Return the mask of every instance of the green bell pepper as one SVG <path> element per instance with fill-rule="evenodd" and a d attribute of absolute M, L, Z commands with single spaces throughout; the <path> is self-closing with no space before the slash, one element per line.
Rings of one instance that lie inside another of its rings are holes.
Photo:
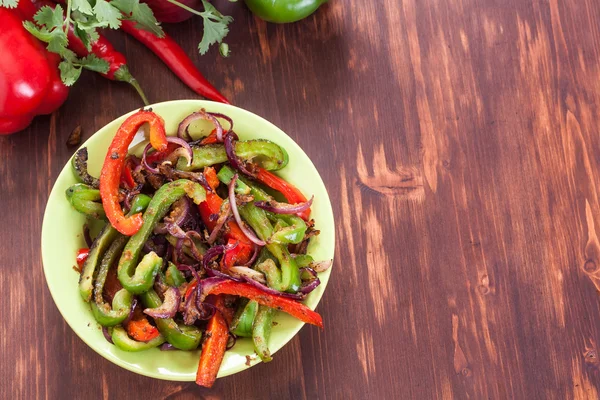
<path fill-rule="evenodd" d="M 270 141 L 262 139 L 245 141 L 237 141 L 235 144 L 235 150 L 238 157 L 244 160 L 253 160 L 258 163 L 266 170 L 278 170 L 286 166 L 289 160 L 289 157 L 285 149 Z M 186 160 L 182 158 L 177 162 L 177 169 L 187 171 L 198 170 L 211 165 L 227 162 L 227 157 L 224 145 L 220 144 L 213 144 L 197 147 L 193 147 L 193 159 L 191 165 L 188 166 Z"/>
<path fill-rule="evenodd" d="M 202 337 L 202 333 L 200 329 L 194 326 L 189 326 L 182 324 L 178 324 L 171 318 L 167 318 L 163 319 L 159 318 L 154 318 L 156 326 L 161 334 L 166 340 L 168 343 L 181 350 L 191 350 L 196 349 L 199 345 Z M 140 299 L 146 308 L 156 308 L 162 306 L 162 301 L 156 292 L 152 288 L 146 292 L 140 295 Z"/>
<path fill-rule="evenodd" d="M 184 276 L 180 270 L 176 266 L 176 265 L 169 261 L 168 264 L 165 275 L 165 281 L 169 286 L 178 287 L 187 281 Z"/>
<path fill-rule="evenodd" d="M 131 352 L 135 352 L 147 350 L 155 347 L 159 346 L 165 342 L 165 338 L 161 335 L 160 335 L 153 339 L 148 342 L 140 342 L 130 338 L 125 330 L 119 325 L 112 328 L 112 332 L 111 337 L 115 346 L 124 351 Z"/>
<path fill-rule="evenodd" d="M 187 194 L 197 204 L 204 201 L 206 193 L 199 184 L 186 179 L 181 179 L 163 185 L 155 194 L 143 216 L 143 224 L 139 231 L 130 238 L 123 252 L 119 262 L 117 274 L 123 287 L 135 294 L 140 294 L 152 287 L 156 274 L 162 263 L 162 259 L 154 253 L 147 254 L 138 266 L 137 262 L 144 244 L 148 239 L 157 223 L 165 216 L 174 202 Z"/>
<path fill-rule="evenodd" d="M 240 215 L 250 226 L 256 233 L 259 238 L 267 243 L 266 247 L 278 261 L 281 268 L 282 277 L 281 284 L 281 291 L 295 292 L 300 288 L 301 282 L 298 268 L 294 260 L 291 256 L 286 245 L 276 242 L 268 242 L 273 234 L 273 227 L 270 222 L 265 211 L 255 206 L 251 202 L 239 208 Z M 220 173 L 227 167 L 223 167 L 217 176 L 224 183 L 228 185 L 232 178 L 226 173 Z M 258 192 L 258 188 L 254 188 L 248 182 L 240 181 L 245 185 L 250 187 L 253 195 Z M 246 188 L 242 187 L 243 191 Z"/>
<path fill-rule="evenodd" d="M 121 234 L 108 223 L 94 241 L 90 249 L 88 257 L 83 265 L 79 281 L 79 288 L 80 294 L 85 302 L 89 302 L 92 296 L 93 286 L 93 278 L 102 256 L 112 243 Z M 151 199 L 148 195 L 140 194 L 133 199 L 131 209 L 127 215 L 129 216 L 141 212 L 146 209 Z"/>
<path fill-rule="evenodd" d="M 230 331 L 236 335 L 240 337 L 252 337 L 252 328 L 255 316 L 258 310 L 258 304 L 256 301 L 252 300 L 243 299 L 238 308 L 230 326 Z"/>
<path fill-rule="evenodd" d="M 268 345 L 271 333 L 273 316 L 275 312 L 275 309 L 260 305 L 257 312 L 252 329 L 252 336 L 255 352 L 260 357 L 263 362 L 268 362 L 272 360 L 272 357 Z"/>
<path fill-rule="evenodd" d="M 73 208 L 79 212 L 96 219 L 106 219 L 106 215 L 102 203 L 98 201 L 101 201 L 100 191 L 82 183 L 74 184 L 66 190 L 66 196 Z"/>
<path fill-rule="evenodd" d="M 320 6 L 329 0 L 245 0 L 246 6 L 256 15 L 265 21 L 277 23 L 289 23 L 298 21 L 307 17 L 316 11 Z"/>
<path fill-rule="evenodd" d="M 103 326 L 114 326 L 119 324 L 126 319 L 129 314 L 132 305 L 133 297 L 131 293 L 125 289 L 121 289 L 113 298 L 112 307 L 104 301 L 103 294 L 104 285 L 110 268 L 118 258 L 127 241 L 127 237 L 121 235 L 115 239 L 104 255 L 102 259 L 94 285 L 94 301 L 91 302 L 91 308 L 94 316 L 98 323 Z"/>

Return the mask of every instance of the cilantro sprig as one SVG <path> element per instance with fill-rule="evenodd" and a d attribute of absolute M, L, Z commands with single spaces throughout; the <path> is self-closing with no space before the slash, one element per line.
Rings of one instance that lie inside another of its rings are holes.
<path fill-rule="evenodd" d="M 42 6 L 34 16 L 34 22 L 26 20 L 23 24 L 26 30 L 41 41 L 46 43 L 49 51 L 58 54 L 62 60 L 59 66 L 62 81 L 65 85 L 69 86 L 75 83 L 81 74 L 83 68 L 101 73 L 107 73 L 109 69 L 108 62 L 92 54 L 79 58 L 69 47 L 68 33 L 71 29 L 76 37 L 80 39 L 87 49 L 91 52 L 91 45 L 99 38 L 97 28 L 119 29 L 123 20 L 135 21 L 137 28 L 149 31 L 160 38 L 164 37 L 164 32 L 149 6 L 139 0 L 66 0 L 66 13 L 61 5 L 57 5 L 53 8 L 48 6 Z M 203 21 L 204 30 L 202 39 L 198 46 L 199 53 L 204 55 L 213 44 L 221 44 L 223 49 L 226 45 L 223 41 L 229 31 L 229 24 L 233 21 L 232 17 L 223 15 L 211 4 L 207 0 L 202 0 L 204 11 L 197 11 L 176 0 L 166 0 L 169 2 L 201 17 Z M 0 0 L 0 7 L 13 8 L 17 7 L 19 0 Z"/>

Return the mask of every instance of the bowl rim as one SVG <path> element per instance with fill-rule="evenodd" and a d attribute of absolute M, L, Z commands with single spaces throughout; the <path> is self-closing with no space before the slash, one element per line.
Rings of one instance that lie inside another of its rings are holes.
<path fill-rule="evenodd" d="M 163 375 L 140 369 L 133 368 L 130 364 L 111 353 L 105 351 L 94 344 L 94 340 L 81 332 L 76 324 L 76 316 L 69 314 L 59 300 L 58 289 L 50 284 L 49 275 L 51 268 L 47 266 L 50 251 L 44 243 L 50 229 L 48 221 L 50 200 L 59 195 L 59 189 L 57 184 L 64 175 L 70 173 L 72 155 L 61 170 L 54 182 L 46 203 L 41 230 L 41 248 L 42 264 L 45 280 L 54 303 L 62 316 L 72 330 L 87 346 L 107 360 L 120 367 L 140 375 L 162 380 L 187 382 L 194 381 L 194 377 L 185 375 Z M 334 224 L 334 215 L 327 189 L 317 169 L 311 159 L 297 143 L 279 127 L 262 117 L 248 110 L 232 105 L 197 99 L 166 101 L 152 104 L 143 108 L 160 108 L 173 104 L 196 105 L 198 109 L 203 108 L 209 110 L 213 107 L 235 110 L 252 118 L 257 118 L 284 137 L 290 140 L 285 149 L 289 151 L 288 145 L 296 148 L 294 152 L 303 155 L 318 177 L 316 184 L 322 185 L 326 197 L 321 200 L 326 208 L 325 213 L 329 220 L 324 222 Z M 103 131 L 111 129 L 114 124 L 117 128 L 128 117 L 140 109 L 137 108 L 112 120 L 97 130 L 83 143 L 75 150 L 73 154 L 82 147 L 86 147 L 92 139 Z M 320 290 L 313 292 L 311 301 L 314 305 L 309 307 L 314 310 L 320 302 L 326 288 L 331 275 L 332 267 L 318 276 L 321 280 Z M 298 326 L 290 331 L 282 341 L 280 345 L 274 346 L 271 353 L 274 354 L 290 342 L 299 332 L 305 323 L 297 321 Z M 219 378 L 231 375 L 247 369 L 261 362 L 260 358 L 256 357 L 249 364 L 245 363 L 232 368 L 225 372 L 219 371 Z M 335 229 L 331 229 L 331 248 L 330 252 L 332 263 L 335 255 Z"/>

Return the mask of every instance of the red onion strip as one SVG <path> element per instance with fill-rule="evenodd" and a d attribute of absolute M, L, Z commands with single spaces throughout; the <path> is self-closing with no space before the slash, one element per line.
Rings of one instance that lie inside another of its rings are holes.
<path fill-rule="evenodd" d="M 111 336 L 108 331 L 108 328 L 104 326 L 102 326 L 102 332 L 104 336 L 104 337 L 109 343 L 114 344 L 114 343 Z"/>
<path fill-rule="evenodd" d="M 174 143 L 179 145 L 184 149 L 187 156 L 184 155 L 187 161 L 187 166 L 190 166 L 193 158 L 193 152 L 191 146 L 184 140 L 178 137 L 169 137 L 171 136 L 167 137 L 167 142 Z"/>
<path fill-rule="evenodd" d="M 166 291 L 164 295 L 164 301 L 162 305 L 156 308 L 148 308 L 143 310 L 144 313 L 154 318 L 172 318 L 177 312 L 179 308 L 180 302 L 180 295 L 179 290 L 173 287 L 169 287 Z"/>
<path fill-rule="evenodd" d="M 314 196 L 312 196 L 308 201 L 301 203 L 293 204 L 281 203 L 274 200 L 268 201 L 260 201 L 254 202 L 254 205 L 259 208 L 263 209 L 267 211 L 279 214 L 296 214 L 304 211 L 310 208 L 313 202 Z"/>
<path fill-rule="evenodd" d="M 144 168 L 145 169 L 150 172 L 154 174 L 158 174 L 159 170 L 156 168 L 151 167 L 148 163 L 146 159 L 148 151 L 152 148 L 152 146 L 149 142 L 144 149 L 142 157 L 142 164 Z"/>
<path fill-rule="evenodd" d="M 241 218 L 237 207 L 235 193 L 235 184 L 238 178 L 236 173 L 229 184 L 229 193 L 230 207 L 232 211 L 236 221 L 242 231 L 247 238 L 255 244 L 259 246 L 265 246 L 267 243 L 261 240 L 249 229 Z"/>
<path fill-rule="evenodd" d="M 241 172 L 246 175 L 251 177 L 255 177 L 255 174 L 251 172 L 245 167 L 243 162 L 239 159 L 235 152 L 234 140 L 238 140 L 238 136 L 233 131 L 229 131 L 225 136 L 224 141 L 224 145 L 226 152 L 228 160 L 233 168 Z"/>
<path fill-rule="evenodd" d="M 188 130 L 190 124 L 196 120 L 200 119 L 204 119 L 210 121 L 215 126 L 217 138 L 219 141 L 223 141 L 223 129 L 219 121 L 214 116 L 209 113 L 207 113 L 203 110 L 192 113 L 182 120 L 178 127 L 177 136 L 182 139 L 187 140 L 192 140 Z"/>
<path fill-rule="evenodd" d="M 216 224 L 208 238 L 207 242 L 212 245 L 216 240 L 221 230 L 229 218 L 231 211 L 231 207 L 224 202 L 222 207 L 226 209 L 219 215 L 219 216 Z"/>

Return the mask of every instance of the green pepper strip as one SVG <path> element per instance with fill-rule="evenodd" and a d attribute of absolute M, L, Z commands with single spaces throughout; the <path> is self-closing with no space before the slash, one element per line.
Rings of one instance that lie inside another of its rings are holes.
<path fill-rule="evenodd" d="M 282 273 L 280 269 L 276 265 L 274 261 L 270 259 L 267 259 L 261 263 L 256 265 L 255 269 L 265 275 L 267 282 L 267 286 L 274 289 L 282 292 L 284 288 L 282 278 Z"/>
<path fill-rule="evenodd" d="M 106 215 L 101 202 L 97 202 L 101 200 L 101 199 L 99 190 L 82 183 L 80 183 L 72 186 L 67 189 L 66 194 L 67 198 L 75 210 L 88 216 L 97 219 L 106 219 Z"/>
<path fill-rule="evenodd" d="M 181 179 L 164 185 L 156 192 L 143 216 L 143 224 L 139 231 L 130 238 L 120 258 L 118 269 L 118 278 L 124 288 L 135 294 L 140 294 L 148 290 L 153 285 L 156 274 L 163 260 L 154 253 L 148 253 L 136 268 L 137 262 L 144 244 L 148 239 L 157 223 L 165 216 L 174 202 L 187 194 L 197 204 L 204 201 L 206 193 L 200 185 L 189 180 Z"/>
<path fill-rule="evenodd" d="M 273 315 L 275 310 L 266 306 L 260 305 L 253 324 L 252 333 L 252 337 L 255 351 L 264 363 L 272 360 L 271 354 L 268 345 L 271 333 Z"/>
<path fill-rule="evenodd" d="M 159 346 L 165 342 L 165 338 L 161 335 L 147 342 L 141 342 L 131 339 L 121 325 L 113 327 L 111 336 L 114 344 L 120 349 L 124 351 L 131 352 L 135 352 L 147 350 L 155 347 Z"/>
<path fill-rule="evenodd" d="M 301 283 L 299 271 L 295 261 L 291 256 L 286 245 L 274 242 L 268 243 L 269 239 L 273 234 L 273 228 L 269 220 L 265 211 L 256 207 L 251 202 L 239 208 L 240 215 L 252 228 L 255 231 L 259 238 L 267 242 L 266 247 L 278 261 L 281 268 L 281 285 L 278 290 L 283 291 L 296 292 L 300 287 Z M 228 184 L 230 180 L 226 174 L 220 174 L 227 167 L 223 167 L 217 176 L 223 183 Z M 251 186 L 244 182 L 245 186 Z M 255 191 L 251 190 L 254 196 Z"/>
<path fill-rule="evenodd" d="M 72 167 L 75 174 L 82 182 L 91 186 L 95 188 L 99 188 L 99 179 L 94 177 L 89 174 L 87 169 L 88 153 L 87 148 L 83 147 L 77 151 L 72 159 Z"/>
<path fill-rule="evenodd" d="M 121 235 L 114 241 L 104 255 L 94 284 L 94 300 L 91 304 L 91 309 L 96 320 L 103 326 L 114 326 L 119 324 L 126 319 L 131 308 L 133 297 L 129 291 L 122 289 L 116 293 L 113 299 L 112 307 L 103 300 L 103 289 L 110 268 L 118 259 L 122 250 L 127 242 L 128 238 Z"/>
<path fill-rule="evenodd" d="M 266 212 L 267 217 L 276 225 L 272 233 L 268 239 L 262 239 L 268 242 L 277 242 L 283 244 L 296 244 L 302 242 L 307 228 L 305 221 L 301 218 L 295 215 L 278 214 Z M 273 197 L 268 194 L 263 190 L 242 177 L 239 176 L 236 187 L 236 192 L 240 194 L 245 194 L 250 193 L 256 201 L 273 201 Z M 217 175 L 220 181 L 227 183 L 230 182 L 235 172 L 228 166 L 223 166 Z"/>
<path fill-rule="evenodd" d="M 181 271 L 180 272 L 174 263 L 168 261 L 168 266 L 165 275 L 165 280 L 168 285 L 178 288 L 184 283 L 186 282 L 185 278 Z"/>
<path fill-rule="evenodd" d="M 298 254 L 294 256 L 294 258 L 299 268 L 307 267 L 311 265 L 310 264 L 314 262 L 314 260 L 312 256 L 305 254 Z"/>
<path fill-rule="evenodd" d="M 238 157 L 244 160 L 253 160 L 267 170 L 278 170 L 286 166 L 289 160 L 287 152 L 281 147 L 270 141 L 262 139 L 257 140 L 239 141 L 235 143 L 235 150 Z M 187 171 L 194 170 L 198 170 L 211 165 L 227 162 L 227 157 L 224 145 L 220 144 L 213 144 L 193 148 L 193 159 L 191 165 L 187 167 L 187 161 L 181 158 L 177 164 L 177 169 Z"/>
<path fill-rule="evenodd" d="M 79 282 L 79 288 L 80 294 L 85 302 L 89 302 L 92 296 L 93 286 L 93 280 L 100 258 L 119 235 L 118 231 L 109 224 L 105 227 L 94 241 L 90 249 L 88 257 L 84 263 L 82 269 Z M 141 194 L 136 196 L 132 202 L 132 206 L 128 215 L 132 215 L 141 212 L 146 209 L 151 199 L 148 195 Z"/>
<path fill-rule="evenodd" d="M 253 324 L 258 308 L 258 303 L 253 300 L 242 299 L 245 300 L 239 305 L 235 315 L 230 326 L 230 331 L 236 335 L 240 337 L 252 337 L 252 328 Z"/>
<path fill-rule="evenodd" d="M 200 329 L 194 326 L 189 326 L 182 324 L 177 324 L 173 319 L 169 318 L 164 319 L 158 318 L 154 318 L 156 325 L 162 336 L 173 346 L 181 350 L 192 350 L 198 347 L 202 337 L 202 333 Z M 154 290 L 150 289 L 139 297 L 146 308 L 156 308 L 161 306 L 162 302 L 159 296 Z"/>

